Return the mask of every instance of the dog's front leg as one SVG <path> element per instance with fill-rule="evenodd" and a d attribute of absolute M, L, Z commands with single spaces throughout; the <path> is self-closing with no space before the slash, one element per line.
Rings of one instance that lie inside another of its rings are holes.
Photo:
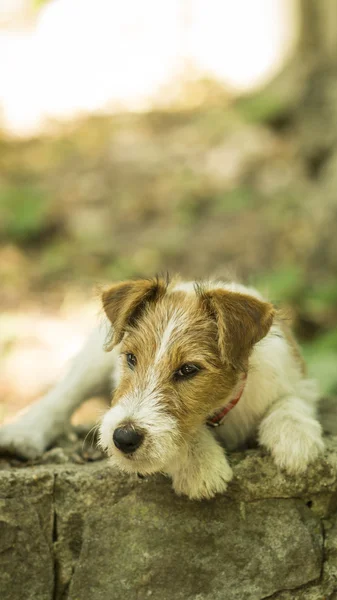
<path fill-rule="evenodd" d="M 233 473 L 227 461 L 224 450 L 215 439 L 205 425 L 196 435 L 177 455 L 174 460 L 170 463 L 167 473 L 172 477 L 174 490 L 179 495 L 186 495 L 191 499 L 207 499 L 212 498 L 215 494 L 225 492 L 228 483 L 232 478 Z"/>
<path fill-rule="evenodd" d="M 32 405 L 12 422 L 0 427 L 0 452 L 4 452 L 17 455 L 23 458 L 34 458 L 38 456 L 56 440 L 69 426 L 70 417 L 76 408 L 84 401 L 90 397 L 101 393 L 108 393 L 109 384 L 116 361 L 115 351 L 106 354 L 103 349 L 107 330 L 102 326 L 93 332 L 80 352 L 75 358 L 69 370 L 56 386 L 41 399 Z"/>
<path fill-rule="evenodd" d="M 315 460 L 324 449 L 321 426 L 315 417 L 314 407 L 307 400 L 294 396 L 287 396 L 274 403 L 262 421 L 259 430 L 259 443 L 271 453 L 277 466 L 292 474 L 304 472 L 309 464 Z"/>

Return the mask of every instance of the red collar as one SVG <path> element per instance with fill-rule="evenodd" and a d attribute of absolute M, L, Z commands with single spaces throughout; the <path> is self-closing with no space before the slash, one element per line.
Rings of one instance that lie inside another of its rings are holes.
<path fill-rule="evenodd" d="M 224 407 L 208 418 L 206 422 L 208 426 L 217 427 L 221 425 L 225 416 L 227 415 L 230 410 L 232 410 L 239 401 L 243 393 L 245 386 L 247 378 L 247 374 L 244 374 L 242 381 L 242 385 L 238 394 Z"/>

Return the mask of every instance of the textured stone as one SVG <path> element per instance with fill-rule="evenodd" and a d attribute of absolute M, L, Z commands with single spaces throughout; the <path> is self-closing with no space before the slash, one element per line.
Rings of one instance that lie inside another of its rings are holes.
<path fill-rule="evenodd" d="M 253 600 L 265 597 L 284 587 L 295 588 L 320 576 L 323 545 L 319 522 L 308 509 L 291 500 L 265 500 L 248 504 L 239 504 L 223 501 L 198 504 L 174 498 L 166 493 L 153 494 L 148 488 L 145 494 L 134 492 L 103 513 L 101 508 L 91 510 L 83 530 L 83 544 L 69 590 L 69 600 L 75 600 L 84 597 L 88 600 L 136 598 L 142 600 L 149 597 L 164 600 L 184 600 L 196 598 L 207 600 Z"/>
<path fill-rule="evenodd" d="M 25 471 L 25 476 L 20 478 L 21 472 L 16 476 L 13 472 L 0 474 L 0 600 L 17 600 L 23 598 L 27 600 L 49 600 L 52 596 L 54 585 L 54 566 L 52 542 L 53 534 L 53 488 L 54 478 L 52 474 L 42 473 L 36 468 L 33 472 Z"/>
<path fill-rule="evenodd" d="M 322 567 L 322 573 L 319 581 L 296 591 L 288 591 L 280 592 L 273 597 L 273 600 L 337 600 L 337 515 L 335 512 L 328 521 L 324 521 L 325 536 L 324 553 L 324 559 Z"/>
<path fill-rule="evenodd" d="M 325 457 L 310 467 L 304 477 L 288 477 L 277 470 L 271 459 L 258 449 L 230 456 L 235 476 L 225 496 L 203 502 L 193 502 L 175 495 L 168 480 L 160 476 L 150 477 L 144 480 L 116 473 L 104 460 L 79 466 L 69 463 L 0 470 L 0 600 L 121 600 L 144 600 L 148 598 L 166 600 L 260 600 L 271 597 L 276 600 L 315 600 L 330 599 L 337 590 L 337 439 L 331 436 L 327 441 Z"/>

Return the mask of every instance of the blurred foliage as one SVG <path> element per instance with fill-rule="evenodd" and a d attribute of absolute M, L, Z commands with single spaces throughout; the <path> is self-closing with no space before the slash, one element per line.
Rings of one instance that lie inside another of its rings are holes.
<path fill-rule="evenodd" d="M 258 206 L 259 201 L 261 198 L 254 189 L 250 189 L 249 187 L 240 186 L 232 189 L 220 192 L 215 198 L 213 212 L 216 214 L 228 214 L 240 212 L 246 209 L 250 209 Z"/>
<path fill-rule="evenodd" d="M 289 303 L 291 304 L 297 301 L 303 289 L 304 283 L 304 274 L 300 267 L 292 264 L 285 266 L 281 266 L 277 271 L 273 271 L 259 275 L 255 282 L 256 287 L 275 302 L 280 304 L 285 303 Z"/>
<path fill-rule="evenodd" d="M 337 328 L 331 331 L 319 336 L 309 344 L 303 344 L 303 354 L 308 366 L 309 375 L 319 378 L 320 388 L 324 394 L 332 394 L 337 395 L 337 377 L 336 368 L 337 346 Z"/>
<path fill-rule="evenodd" d="M 0 168 L 0 276 L 2 283 L 1 307 L 22 307 L 24 302 L 40 304 L 42 294 L 45 305 L 58 306 L 71 286 L 80 287 L 86 299 L 95 283 L 168 271 L 192 278 L 215 276 L 236 277 L 256 286 L 278 305 L 285 305 L 293 318 L 297 333 L 302 340 L 311 371 L 320 378 L 324 392 L 337 391 L 336 357 L 337 345 L 337 257 L 332 206 L 322 193 L 317 194 L 317 181 L 311 178 L 308 166 L 298 150 L 296 135 L 274 127 L 282 109 L 276 100 L 262 94 L 230 105 L 228 98 L 219 97 L 188 110 L 183 107 L 141 115 L 117 115 L 113 117 L 94 117 L 65 126 L 58 134 L 24 141 L 1 139 Z"/>
<path fill-rule="evenodd" d="M 248 122 L 259 123 L 268 123 L 277 120 L 280 116 L 284 114 L 285 104 L 283 100 L 277 95 L 270 93 L 263 89 L 263 90 L 255 94 L 244 96 L 237 100 L 236 107 L 239 112 Z"/>
<path fill-rule="evenodd" d="M 0 188 L 0 232 L 8 238 L 15 242 L 28 242 L 40 237 L 48 223 L 50 203 L 41 190 L 34 186 L 24 185 L 17 185 L 15 186 Z"/>

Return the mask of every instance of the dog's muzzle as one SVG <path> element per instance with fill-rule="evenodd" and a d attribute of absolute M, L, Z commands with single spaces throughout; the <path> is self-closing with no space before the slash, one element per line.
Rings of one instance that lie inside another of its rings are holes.
<path fill-rule="evenodd" d="M 139 448 L 143 441 L 144 437 L 143 433 L 138 431 L 132 427 L 128 426 L 129 427 L 119 427 L 114 430 L 113 437 L 113 441 L 116 448 L 125 454 L 130 454 L 134 452 Z"/>

